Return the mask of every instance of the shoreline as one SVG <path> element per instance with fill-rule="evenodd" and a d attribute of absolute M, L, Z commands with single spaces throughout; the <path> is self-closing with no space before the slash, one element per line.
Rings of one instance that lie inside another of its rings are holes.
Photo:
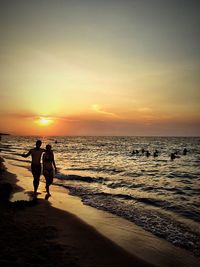
<path fill-rule="evenodd" d="M 39 197 L 37 202 L 31 206 L 25 205 L 29 202 L 25 200 L 15 202 L 9 207 L 1 207 L 2 216 L 0 229 L 1 237 L 0 247 L 1 251 L 0 262 L 2 266 L 33 266 L 122 266 L 154 266 L 151 264 L 147 263 L 141 259 L 135 257 L 118 246 L 108 239 L 101 235 L 93 228 L 83 222 L 75 216 L 71 214 L 51 206 L 49 202 Z M 17 181 L 17 176 L 10 173 L 10 170 L 5 170 L 1 178 L 1 185 L 4 183 L 10 183 L 14 189 L 14 194 L 19 193 L 20 188 L 15 185 Z"/>

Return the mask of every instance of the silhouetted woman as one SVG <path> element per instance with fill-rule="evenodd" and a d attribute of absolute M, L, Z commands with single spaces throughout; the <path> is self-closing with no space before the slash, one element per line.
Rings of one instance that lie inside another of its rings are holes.
<path fill-rule="evenodd" d="M 57 172 L 56 165 L 54 159 L 54 155 L 52 150 L 51 149 L 51 145 L 47 145 L 46 147 L 46 151 L 43 155 L 42 161 L 43 163 L 43 174 L 46 180 L 46 191 L 48 196 L 50 196 L 49 188 L 52 183 L 53 183 L 54 171 L 54 169 L 56 173 Z"/>

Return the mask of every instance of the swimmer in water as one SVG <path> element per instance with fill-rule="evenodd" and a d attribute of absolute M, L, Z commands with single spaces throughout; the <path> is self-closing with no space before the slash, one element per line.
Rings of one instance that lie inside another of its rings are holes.
<path fill-rule="evenodd" d="M 153 154 L 154 157 L 158 157 L 158 150 L 155 150 L 155 152 Z"/>
<path fill-rule="evenodd" d="M 183 153 L 183 155 L 186 155 L 188 151 L 186 150 L 188 149 L 184 148 Z"/>
<path fill-rule="evenodd" d="M 146 155 L 148 158 L 151 154 L 147 149 L 146 154 Z"/>

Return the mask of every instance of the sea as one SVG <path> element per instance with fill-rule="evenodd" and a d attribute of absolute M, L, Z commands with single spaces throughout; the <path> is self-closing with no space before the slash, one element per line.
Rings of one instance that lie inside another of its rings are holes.
<path fill-rule="evenodd" d="M 43 148 L 47 144 L 51 144 L 54 152 L 56 164 L 59 172 L 55 174 L 54 183 L 59 186 L 65 187 L 71 195 L 75 195 L 81 198 L 83 204 L 111 213 L 124 218 L 140 226 L 146 230 L 161 238 L 165 239 L 175 245 L 190 251 L 196 256 L 200 256 L 200 137 L 119 137 L 115 136 L 103 137 L 37 137 L 3 136 L 0 146 L 1 151 L 0 155 L 9 160 L 11 164 L 30 169 L 31 158 L 23 158 L 19 155 L 33 148 L 37 139 L 41 139 Z M 176 152 L 176 158 L 171 160 L 170 154 Z M 150 151 L 150 155 L 147 157 L 146 152 L 142 153 L 142 151 Z M 183 155 L 184 148 L 188 149 L 186 155 Z M 157 150 L 158 152 L 156 157 L 152 154 Z M 133 153 L 133 151 L 138 150 L 138 153 Z"/>

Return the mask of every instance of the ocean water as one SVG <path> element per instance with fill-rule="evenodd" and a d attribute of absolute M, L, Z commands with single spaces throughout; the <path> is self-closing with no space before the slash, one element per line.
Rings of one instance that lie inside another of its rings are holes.
<path fill-rule="evenodd" d="M 44 146 L 49 143 L 52 145 L 55 154 L 56 164 L 59 170 L 54 179 L 54 183 L 69 189 L 70 194 L 78 196 L 82 199 L 83 203 L 109 212 L 125 218 L 131 221 L 158 236 L 167 240 L 175 245 L 191 251 L 195 255 L 200 256 L 200 137 L 154 137 L 52 137 L 50 138 L 41 138 Z M 33 147 L 37 138 L 33 137 L 23 137 L 5 136 L 1 142 L 1 155 L 5 158 L 9 159 L 12 164 L 30 169 L 30 158 L 25 159 L 18 155 L 26 152 Z M 170 153 L 178 151 L 178 156 L 173 162 L 170 158 Z M 141 152 L 142 148 L 149 151 L 152 154 L 148 157 Z M 153 152 L 158 149 L 158 157 L 153 157 Z M 132 150 L 139 150 L 139 154 L 132 155 Z M 188 151 L 187 155 L 182 155 L 185 147 Z"/>

